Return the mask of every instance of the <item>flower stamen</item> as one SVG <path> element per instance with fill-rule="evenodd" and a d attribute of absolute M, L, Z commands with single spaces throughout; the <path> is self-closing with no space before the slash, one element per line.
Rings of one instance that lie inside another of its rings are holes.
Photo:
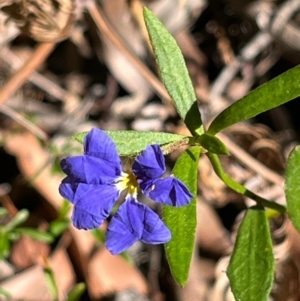
<path fill-rule="evenodd" d="M 136 198 L 139 186 L 136 176 L 131 172 L 127 173 L 124 173 L 123 171 L 121 178 L 120 176 L 115 184 L 117 188 L 121 191 L 127 190 L 127 194 Z"/>

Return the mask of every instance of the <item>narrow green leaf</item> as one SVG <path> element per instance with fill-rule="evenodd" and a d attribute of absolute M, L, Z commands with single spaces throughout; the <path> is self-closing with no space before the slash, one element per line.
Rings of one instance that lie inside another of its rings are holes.
<path fill-rule="evenodd" d="M 43 271 L 44 273 L 45 281 L 48 289 L 54 301 L 57 301 L 58 299 L 59 294 L 57 285 L 54 274 L 52 269 L 48 266 L 49 267 L 45 267 Z"/>
<path fill-rule="evenodd" d="M 59 207 L 58 216 L 59 219 L 63 219 L 68 217 L 68 214 L 71 209 L 71 205 L 69 201 L 64 200 L 60 208 Z"/>
<path fill-rule="evenodd" d="M 186 124 L 192 134 L 202 134 L 203 132 L 201 117 L 198 107 L 194 90 L 182 53 L 175 40 L 160 21 L 156 17 L 149 9 L 144 8 L 144 19 L 159 69 L 162 80 L 170 96 L 173 100 L 176 108 L 179 114 Z"/>
<path fill-rule="evenodd" d="M 52 221 L 49 225 L 49 230 L 48 228 L 49 233 L 50 233 L 55 237 L 57 237 L 61 235 L 68 227 L 70 223 L 70 219 L 66 218 L 62 218 Z"/>
<path fill-rule="evenodd" d="M 18 234 L 25 235 L 33 239 L 41 241 L 47 243 L 52 243 L 54 239 L 54 237 L 50 234 L 46 232 L 38 230 L 34 228 L 29 228 L 21 227 L 23 228 L 18 228 L 13 231 L 17 233 Z"/>
<path fill-rule="evenodd" d="M 209 152 L 221 155 L 227 155 L 229 154 L 228 150 L 221 140 L 213 135 L 212 135 L 205 133 L 198 137 L 197 138 L 202 147 L 209 151 Z"/>
<path fill-rule="evenodd" d="M 29 215 L 29 211 L 25 209 L 21 209 L 16 215 L 9 223 L 4 226 L 7 232 L 11 231 L 12 230 L 18 226 L 23 223 L 28 219 Z"/>
<path fill-rule="evenodd" d="M 291 153 L 288 160 L 287 165 L 286 172 L 285 187 L 285 191 L 287 206 L 287 211 L 292 222 L 295 228 L 300 232 L 300 204 L 299 200 L 300 194 L 300 184 L 299 186 L 300 178 L 300 146 L 297 146 Z"/>
<path fill-rule="evenodd" d="M 186 136 L 168 133 L 154 132 L 125 131 L 105 131 L 112 139 L 116 143 L 117 149 L 120 156 L 128 156 L 135 155 L 139 153 L 145 149 L 148 145 L 153 144 L 158 144 L 162 147 L 164 154 L 171 152 L 175 148 L 180 145 L 187 145 L 189 140 L 190 139 Z M 77 134 L 74 138 L 81 143 L 83 143 L 83 140 L 87 132 Z"/>
<path fill-rule="evenodd" d="M 297 66 L 284 73 L 272 80 L 264 84 L 252 91 L 244 97 L 234 103 L 219 114 L 212 122 L 208 130 L 209 134 L 214 134 L 224 129 L 229 126 L 241 121 L 254 117 L 259 114 L 283 104 L 299 96 L 300 96 L 300 66 Z"/>
<path fill-rule="evenodd" d="M 0 289 L 0 296 L 1 296 L 5 297 L 7 301 L 11 299 L 12 298 L 11 294 L 7 291 L 1 288 Z"/>
<path fill-rule="evenodd" d="M 10 244 L 9 235 L 8 233 L 4 231 L 0 231 L 0 260 L 1 260 L 8 257 L 10 253 Z"/>
<path fill-rule="evenodd" d="M 181 154 L 176 163 L 173 170 L 173 175 L 185 183 L 194 196 L 190 204 L 183 207 L 179 207 L 163 206 L 163 219 L 164 221 L 171 231 L 172 235 L 171 241 L 165 245 L 166 252 L 172 275 L 178 284 L 183 286 L 187 281 L 191 259 L 194 247 L 194 240 L 196 225 L 196 207 L 197 185 L 198 163 L 201 151 L 201 147 L 196 146 L 191 147 Z"/>
<path fill-rule="evenodd" d="M 104 245 L 105 239 L 105 232 L 101 229 L 94 229 L 89 232 L 94 236 L 94 237 L 99 245 L 102 246 Z"/>
<path fill-rule="evenodd" d="M 2 207 L 0 207 L 0 217 L 2 217 L 8 215 L 8 212 L 6 208 Z"/>
<path fill-rule="evenodd" d="M 79 299 L 82 295 L 86 289 L 86 287 L 85 283 L 78 283 L 69 293 L 67 298 L 66 301 L 75 301 L 79 300 Z"/>
<path fill-rule="evenodd" d="M 11 242 L 13 242 L 19 240 L 21 236 L 21 234 L 17 233 L 13 230 L 14 231 L 6 232 L 8 233 L 8 237 Z"/>
<path fill-rule="evenodd" d="M 267 301 L 272 286 L 274 275 L 275 261 L 273 255 L 273 250 L 270 231 L 264 209 L 256 207 L 248 209 L 240 226 L 237 237 L 234 249 L 227 271 L 228 278 L 229 278 L 232 291 L 236 300 L 245 301 Z"/>

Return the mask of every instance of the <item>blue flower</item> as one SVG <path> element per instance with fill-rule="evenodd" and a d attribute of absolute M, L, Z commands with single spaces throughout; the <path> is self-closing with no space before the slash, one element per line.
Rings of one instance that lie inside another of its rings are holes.
<path fill-rule="evenodd" d="M 126 191 L 125 202 L 120 207 L 109 223 L 106 236 L 106 246 L 112 254 L 117 254 L 125 250 L 138 240 L 152 244 L 166 243 L 172 238 L 169 230 L 157 214 L 148 207 L 137 200 L 137 196 L 139 191 L 156 202 L 173 206 L 181 206 L 189 204 L 192 196 L 185 184 L 173 176 L 162 178 L 166 170 L 165 161 L 162 151 L 158 145 L 150 145 L 136 158 L 132 166 L 132 170 L 126 173 L 122 171 L 122 166 L 114 143 L 106 133 L 94 127 L 86 136 L 84 140 L 84 155 L 68 157 L 61 161 L 61 168 L 67 175 L 59 187 L 60 194 L 74 204 L 72 219 L 74 226 L 79 229 L 91 229 L 99 227 L 108 216 L 122 191 Z"/>

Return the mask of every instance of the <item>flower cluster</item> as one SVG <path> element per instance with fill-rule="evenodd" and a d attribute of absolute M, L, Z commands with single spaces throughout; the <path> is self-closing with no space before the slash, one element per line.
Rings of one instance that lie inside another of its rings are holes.
<path fill-rule="evenodd" d="M 132 166 L 132 170 L 126 173 L 122 171 L 122 166 L 114 142 L 106 133 L 94 127 L 86 136 L 84 140 L 84 154 L 66 158 L 61 161 L 61 168 L 67 175 L 59 187 L 60 194 L 74 205 L 72 220 L 75 227 L 79 229 L 91 229 L 99 227 L 108 216 L 119 197 L 122 191 L 126 191 L 125 201 L 121 205 L 110 221 L 106 236 L 106 246 L 112 254 L 117 254 L 125 250 L 138 240 L 151 244 L 167 243 L 171 238 L 171 233 L 158 215 L 147 206 L 136 199 L 139 191 L 156 202 L 173 206 L 182 206 L 190 203 L 192 196 L 185 184 L 173 176 L 161 178 L 166 170 L 164 157 L 159 145 L 150 145 L 136 158 Z"/>

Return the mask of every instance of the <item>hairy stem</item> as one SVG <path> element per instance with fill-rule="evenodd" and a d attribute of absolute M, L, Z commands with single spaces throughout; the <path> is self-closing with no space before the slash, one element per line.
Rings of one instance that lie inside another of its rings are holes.
<path fill-rule="evenodd" d="M 265 199 L 257 195 L 251 191 L 250 191 L 242 185 L 236 182 L 225 173 L 220 162 L 219 157 L 215 154 L 209 153 L 209 152 L 206 154 L 212 164 L 213 168 L 215 172 L 222 181 L 230 188 L 235 191 L 248 197 L 257 202 L 257 204 L 268 208 L 273 209 L 281 213 L 285 213 L 286 209 L 285 207 L 279 204 Z"/>

